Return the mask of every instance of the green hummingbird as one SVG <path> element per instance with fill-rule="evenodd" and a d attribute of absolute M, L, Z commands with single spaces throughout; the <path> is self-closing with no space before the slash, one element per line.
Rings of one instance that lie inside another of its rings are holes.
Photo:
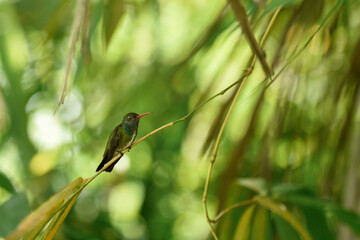
<path fill-rule="evenodd" d="M 141 117 L 149 114 L 152 112 L 147 112 L 142 114 L 130 113 L 126 114 L 123 119 L 122 123 L 115 127 L 115 128 L 110 135 L 103 155 L 103 159 L 98 167 L 97 166 L 96 172 L 100 171 L 104 166 L 108 162 L 114 157 L 118 155 L 122 150 L 131 146 L 135 139 L 137 134 L 138 126 Z M 120 158 L 109 166 L 105 171 L 110 173 L 113 169 L 113 168 Z"/>

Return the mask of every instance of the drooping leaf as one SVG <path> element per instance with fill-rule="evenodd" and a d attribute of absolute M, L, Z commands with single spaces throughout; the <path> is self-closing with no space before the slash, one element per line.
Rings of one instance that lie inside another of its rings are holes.
<path fill-rule="evenodd" d="M 237 225 L 233 239 L 233 240 L 242 239 L 248 239 L 250 231 L 251 219 L 252 221 L 253 214 L 255 207 L 255 205 L 252 205 L 248 207 L 243 214 Z"/>
<path fill-rule="evenodd" d="M 272 200 L 268 198 L 263 198 L 257 197 L 253 199 L 264 207 L 267 208 L 276 214 L 280 216 L 285 220 L 302 236 L 304 240 L 310 240 L 312 239 L 310 235 L 301 223 L 287 210 L 286 206 L 280 203 L 275 202 Z"/>
<path fill-rule="evenodd" d="M 69 202 L 68 202 L 66 207 L 64 208 L 59 212 L 58 212 L 52 220 L 46 231 L 41 239 L 51 240 L 55 235 L 60 227 L 62 223 L 65 219 L 72 207 L 76 201 L 81 192 L 80 190 L 76 195 L 75 194 Z"/>
<path fill-rule="evenodd" d="M 108 45 L 109 44 L 113 34 L 122 16 L 124 15 L 125 11 L 125 4 L 123 0 L 109 0 L 105 8 L 104 15 L 104 21 L 105 37 L 107 47 Z"/>
<path fill-rule="evenodd" d="M 57 212 L 59 208 L 63 203 L 66 198 L 72 193 L 74 189 L 76 189 L 82 185 L 83 179 L 78 177 L 77 179 L 70 183 L 44 203 L 37 208 L 36 210 L 31 213 L 24 219 L 20 223 L 16 229 L 10 235 L 6 237 L 6 240 L 14 240 L 24 236 L 23 239 L 34 239 L 42 229 L 48 222 Z"/>
<path fill-rule="evenodd" d="M 329 226 L 328 226 L 325 214 L 326 213 L 327 205 L 330 206 L 330 203 L 326 204 L 326 202 L 316 199 L 315 195 L 309 192 L 299 190 L 297 194 L 282 195 L 284 199 L 300 207 L 303 211 L 304 216 L 306 221 L 307 228 L 314 239 L 330 239 L 328 240 L 334 239 L 334 234 L 330 230 Z"/>
<path fill-rule="evenodd" d="M 46 29 L 45 27 L 46 36 L 46 40 L 53 38 L 60 25 L 63 24 L 64 20 L 69 12 L 71 12 L 71 5 L 72 1 L 68 0 L 63 0 L 65 1 L 60 1 L 59 5 L 56 9 L 51 15 L 50 19 L 47 22 Z"/>
<path fill-rule="evenodd" d="M 330 213 L 334 216 L 339 220 L 343 222 L 351 228 L 356 234 L 360 236 L 360 216 L 354 212 L 343 208 L 332 202 L 322 200 L 317 198 L 313 196 L 296 194 L 290 194 L 292 195 L 283 196 L 284 200 L 303 207 L 313 208 L 313 209 L 322 211 L 325 213 Z"/>
<path fill-rule="evenodd" d="M 244 7 L 241 1 L 234 0 L 230 0 L 228 1 L 233 11 L 235 16 L 238 21 L 243 33 L 246 37 L 253 53 L 257 56 L 263 68 L 263 70 L 267 76 L 269 76 L 273 73 L 265 58 L 265 55 L 263 51 L 260 47 L 254 35 L 254 33 L 248 18 L 248 16 Z"/>
<path fill-rule="evenodd" d="M 270 227 L 269 214 L 268 210 L 262 207 L 258 207 L 255 213 L 254 214 L 254 218 L 252 232 L 252 240 L 267 240 L 273 234 L 270 234 Z"/>

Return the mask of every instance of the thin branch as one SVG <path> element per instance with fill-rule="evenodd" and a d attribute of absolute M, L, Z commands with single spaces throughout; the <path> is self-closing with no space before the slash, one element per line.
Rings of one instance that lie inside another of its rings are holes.
<path fill-rule="evenodd" d="M 174 125 L 180 122 L 182 122 L 188 119 L 189 118 L 196 112 L 205 105 L 215 98 L 226 93 L 229 90 L 238 84 L 242 82 L 242 81 L 249 73 L 247 72 L 236 81 L 224 89 L 219 92 L 200 104 L 196 107 L 189 113 L 183 117 L 179 119 L 164 125 L 158 128 L 147 134 L 140 139 L 138 140 L 129 147 L 124 149 L 116 156 L 106 163 L 102 169 L 94 174 L 92 177 L 88 178 L 84 181 L 83 185 L 76 190 L 70 195 L 68 197 L 59 208 L 58 211 L 59 211 L 64 207 L 66 206 L 67 202 L 71 200 L 75 195 L 81 191 L 91 182 L 97 177 L 106 169 L 112 164 L 116 161 L 132 148 L 149 137 L 162 130 L 166 128 Z"/>
<path fill-rule="evenodd" d="M 324 18 L 316 30 L 308 39 L 302 47 L 291 56 L 289 58 L 286 62 L 285 64 L 271 80 L 266 86 L 267 89 L 281 74 L 296 58 L 300 56 L 303 51 L 304 51 L 314 38 L 324 26 L 325 24 L 333 13 L 343 4 L 343 1 L 337 1 L 337 2 L 334 6 Z"/>
<path fill-rule="evenodd" d="M 231 7 L 232 8 L 236 18 L 240 25 L 244 34 L 248 40 L 254 55 L 258 57 L 260 61 L 264 71 L 268 77 L 271 77 L 272 73 L 273 73 L 268 64 L 265 58 L 265 55 L 262 49 L 262 45 L 261 47 L 257 42 L 253 32 L 245 9 L 240 0 L 228 0 L 229 3 Z"/>
<path fill-rule="evenodd" d="M 221 218 L 226 214 L 232 210 L 243 206 L 249 205 L 255 203 L 255 200 L 252 199 L 244 201 L 234 204 L 231 206 L 221 211 L 215 218 L 210 221 L 213 223 L 215 223 L 219 221 L 220 219 Z"/>
<path fill-rule="evenodd" d="M 250 70 L 244 78 L 236 92 L 228 110 L 225 117 L 222 125 L 218 134 L 214 147 L 211 158 L 207 176 L 204 188 L 203 197 L 203 205 L 207 221 L 214 239 L 218 239 L 216 234 L 213 230 L 212 222 L 214 221 L 209 216 L 207 205 L 207 198 L 210 181 L 211 178 L 211 174 L 216 158 L 220 143 L 225 127 L 227 124 L 229 117 L 236 102 L 244 84 L 248 78 L 251 73 L 256 61 L 256 55 L 254 55 L 253 59 L 248 69 Z M 281 8 L 280 8 L 273 14 L 272 18 L 265 31 L 261 41 L 260 42 L 260 47 L 262 47 L 269 34 L 271 28 L 275 20 L 276 19 Z"/>

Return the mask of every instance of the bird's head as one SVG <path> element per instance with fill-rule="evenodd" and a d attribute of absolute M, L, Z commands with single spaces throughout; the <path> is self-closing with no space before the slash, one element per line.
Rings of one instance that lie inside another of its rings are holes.
<path fill-rule="evenodd" d="M 137 126 L 139 122 L 140 118 L 151 113 L 152 112 L 148 112 L 141 114 L 133 113 L 129 113 L 124 116 L 123 120 L 123 124 L 126 124 L 128 126 Z"/>

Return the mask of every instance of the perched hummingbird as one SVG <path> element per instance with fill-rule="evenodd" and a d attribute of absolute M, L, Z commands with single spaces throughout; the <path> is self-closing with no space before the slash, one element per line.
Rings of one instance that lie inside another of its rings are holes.
<path fill-rule="evenodd" d="M 131 113 L 126 114 L 123 119 L 122 123 L 117 126 L 111 133 L 109 138 L 103 155 L 103 159 L 99 166 L 97 167 L 96 172 L 102 169 L 106 163 L 110 161 L 114 157 L 119 154 L 122 150 L 131 146 L 135 139 L 137 134 L 138 126 L 141 117 L 150 114 L 151 112 L 141 114 Z M 111 172 L 113 168 L 120 158 L 116 161 L 105 170 L 107 172 Z"/>

